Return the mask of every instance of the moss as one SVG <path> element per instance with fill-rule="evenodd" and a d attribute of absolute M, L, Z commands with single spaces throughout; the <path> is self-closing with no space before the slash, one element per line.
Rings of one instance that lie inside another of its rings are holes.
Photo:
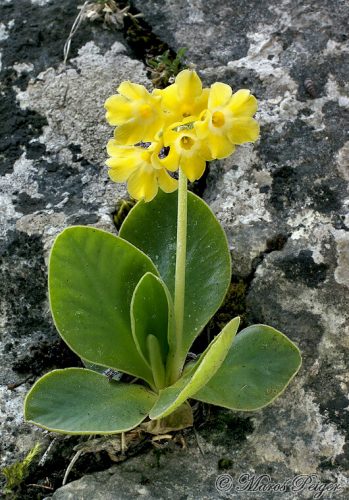
<path fill-rule="evenodd" d="M 233 277 L 223 304 L 211 320 L 203 331 L 195 341 L 191 349 L 191 352 L 198 354 L 202 353 L 215 336 L 218 335 L 225 325 L 235 317 L 239 315 L 241 319 L 239 331 L 247 326 L 246 301 L 249 285 L 249 278 L 243 279 Z"/>
<path fill-rule="evenodd" d="M 225 325 L 233 318 L 240 315 L 241 321 L 241 326 L 240 328 L 245 326 L 246 306 L 246 297 L 249 284 L 247 280 L 239 279 L 233 277 L 225 299 L 223 304 L 211 321 L 209 325 L 209 329 L 214 335 L 218 334 Z"/>
<path fill-rule="evenodd" d="M 224 457 L 222 457 L 222 458 L 218 460 L 218 469 L 221 470 L 225 470 L 231 468 L 233 464 L 233 462 L 230 458 Z"/>
<path fill-rule="evenodd" d="M 236 448 L 247 439 L 247 436 L 253 432 L 254 428 L 251 418 L 242 416 L 222 408 L 211 406 L 210 411 L 209 418 L 203 422 L 200 428 L 200 435 L 206 440 L 216 446 L 229 443 L 231 445 Z M 200 422 L 196 422 L 196 426 L 200 426 Z M 222 462 L 223 465 L 227 462 Z"/>
<path fill-rule="evenodd" d="M 29 469 L 31 464 L 40 451 L 40 445 L 38 442 L 29 452 L 24 459 L 20 462 L 16 462 L 8 466 L 3 468 L 1 472 L 5 478 L 6 482 L 4 490 L 5 494 L 8 498 L 17 498 L 16 491 L 29 474 Z"/>

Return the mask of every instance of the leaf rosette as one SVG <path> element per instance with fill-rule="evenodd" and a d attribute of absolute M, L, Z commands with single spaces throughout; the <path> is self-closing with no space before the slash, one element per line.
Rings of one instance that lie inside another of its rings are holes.
<path fill-rule="evenodd" d="M 300 367 L 300 355 L 297 347 L 281 333 L 264 325 L 254 325 L 237 334 L 239 319 L 235 318 L 213 340 L 206 350 L 191 366 L 185 363 L 191 345 L 220 306 L 230 283 L 230 255 L 225 234 L 207 204 L 190 192 L 188 198 L 188 226 L 184 328 L 183 342 L 180 348 L 181 376 L 173 384 L 168 378 L 169 368 L 175 352 L 173 298 L 174 291 L 177 196 L 160 193 L 152 203 L 139 202 L 131 211 L 122 226 L 118 237 L 94 228 L 79 226 L 68 228 L 56 238 L 49 260 L 49 294 L 52 313 L 57 330 L 70 348 L 95 370 L 78 368 L 55 370 L 38 380 L 26 397 L 25 416 L 27 420 L 52 431 L 76 434 L 97 434 L 122 432 L 138 425 L 148 417 L 152 420 L 164 419 L 175 412 L 190 398 L 237 410 L 254 410 L 269 404 L 283 391 Z M 131 375 L 137 380 L 132 384 L 108 379 L 101 371 L 108 368 Z"/>

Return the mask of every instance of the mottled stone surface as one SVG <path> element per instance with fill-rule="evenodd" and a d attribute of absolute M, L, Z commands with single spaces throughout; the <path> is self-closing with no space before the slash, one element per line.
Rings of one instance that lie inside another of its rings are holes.
<path fill-rule="evenodd" d="M 261 138 L 257 144 L 240 147 L 232 158 L 211 164 L 204 197 L 226 229 L 232 254 L 234 282 L 244 284 L 244 318 L 246 323 L 268 323 L 284 332 L 301 348 L 304 360 L 302 370 L 280 399 L 268 408 L 252 414 L 214 411 L 214 416 L 197 431 L 202 454 L 192 431 L 186 435 L 188 450 L 170 445 L 161 451 L 149 448 L 112 469 L 74 481 L 55 493 L 54 499 L 165 498 L 246 498 L 235 486 L 241 473 L 269 474 L 273 482 L 283 483 L 299 474 L 315 474 L 320 481 L 341 486 L 333 498 L 348 498 L 349 446 L 348 442 L 349 330 L 349 78 L 348 5 L 343 1 L 301 1 L 165 0 L 133 1 L 158 36 L 174 50 L 187 46 L 189 62 L 194 63 L 207 86 L 218 79 L 237 88 L 250 88 L 258 98 Z M 102 103 L 123 78 L 150 85 L 143 63 L 134 59 L 121 31 L 106 31 L 101 24 L 82 24 L 73 42 L 70 62 L 65 69 L 62 65 L 62 49 L 77 11 L 75 2 L 23 1 L 2 0 L 0 28 L 2 125 L 5 133 L 0 140 L 1 182 L 0 213 L 2 273 L 0 282 L 1 310 L 1 384 L 0 415 L 3 433 L 0 442 L 2 463 L 10 463 L 20 458 L 38 440 L 48 443 L 53 437 L 23 424 L 21 410 L 24 396 L 35 377 L 57 366 L 70 366 L 79 362 L 59 341 L 50 319 L 46 296 L 46 262 L 53 237 L 68 224 L 90 224 L 113 231 L 112 216 L 116 200 L 125 194 L 124 187 L 110 184 L 103 168 L 104 146 L 111 132 L 103 121 Z M 214 482 L 220 473 L 229 473 L 235 483 L 227 494 L 218 494 Z M 283 493 L 281 498 L 314 498 L 311 490 Z M 280 498 L 280 493 L 254 493 L 249 498 Z M 29 376 L 31 380 L 12 391 L 6 386 Z M 88 457 L 76 464 L 75 471 L 88 471 Z M 64 444 L 67 458 L 74 454 L 70 439 Z M 219 469 L 218 460 L 226 458 L 225 469 Z"/>
<path fill-rule="evenodd" d="M 0 466 L 23 457 L 36 440 L 47 442 L 42 432 L 23 424 L 22 408 L 25 394 L 36 377 L 52 368 L 76 365 L 79 361 L 59 339 L 51 320 L 47 298 L 46 268 L 48 253 L 54 237 L 68 225 L 85 224 L 115 231 L 112 216 L 116 203 L 126 192 L 124 186 L 110 183 L 104 166 L 106 142 L 112 133 L 104 118 L 103 103 L 123 79 L 130 79 L 149 85 L 144 66 L 141 62 L 129 57 L 130 50 L 119 42 L 120 33 L 112 34 L 85 24 L 72 44 L 70 61 L 66 68 L 62 63 L 63 46 L 77 12 L 76 6 L 57 7 L 51 2 L 32 2 L 19 2 L 29 18 L 24 18 L 16 2 L 7 2 L 2 6 L 4 15 L 1 23 L 2 79 L 2 119 L 0 189 L 0 248 L 1 268 L 0 291 L 1 300 L 0 375 L 0 411 L 2 435 L 0 442 Z M 29 376 L 27 383 L 11 390 L 7 386 L 24 380 Z M 23 42 L 29 44 L 26 52 L 21 49 Z M 32 45 L 24 40 L 30 33 Z M 52 26 L 59 19 L 60 27 Z"/>

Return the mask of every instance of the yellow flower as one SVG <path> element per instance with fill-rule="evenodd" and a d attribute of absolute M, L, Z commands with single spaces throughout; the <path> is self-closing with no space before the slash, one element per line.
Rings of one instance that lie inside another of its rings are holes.
<path fill-rule="evenodd" d="M 257 121 L 252 118 L 257 110 L 257 101 L 255 97 L 251 95 L 249 90 L 240 90 L 232 95 L 232 90 L 230 86 L 223 83 L 217 82 L 211 86 L 208 102 L 208 109 L 202 112 L 199 121 L 195 122 L 194 126 L 199 138 L 206 141 L 213 158 L 224 158 L 232 154 L 237 144 L 256 141 L 259 135 L 259 126 Z"/>
<path fill-rule="evenodd" d="M 163 125 L 164 119 L 160 104 L 162 100 L 160 96 L 150 94 L 144 86 L 126 81 L 117 88 L 119 95 L 111 95 L 104 104 L 107 111 L 106 118 L 110 125 L 117 126 L 114 135 L 116 143 L 126 145 L 135 144 L 141 141 L 152 141 Z"/>
<path fill-rule="evenodd" d="M 206 143 L 202 141 L 198 138 L 193 125 L 193 120 L 191 116 L 180 122 L 172 124 L 164 133 L 164 145 L 171 147 L 167 156 L 160 163 L 170 170 L 177 170 L 180 166 L 188 178 L 192 182 L 198 179 L 203 175 L 207 161 L 212 160 L 212 156 Z"/>
<path fill-rule="evenodd" d="M 203 110 L 207 107 L 209 89 L 202 89 L 202 84 L 200 79 L 196 72 L 188 69 L 180 72 L 175 79 L 175 83 L 162 90 L 157 89 L 154 94 L 162 97 L 162 101 L 161 105 L 166 115 L 166 122 L 168 125 L 174 122 L 181 121 L 188 116 L 198 117 Z"/>
<path fill-rule="evenodd" d="M 104 105 L 107 110 L 106 117 L 110 124 L 116 127 L 113 140 L 109 141 L 107 149 L 110 156 L 107 162 L 111 179 L 117 182 L 127 181 L 128 191 L 135 199 L 149 201 L 155 197 L 159 187 L 166 192 L 173 192 L 177 187 L 177 181 L 169 175 L 169 171 L 183 170 L 189 180 L 193 182 L 203 175 L 207 161 L 218 158 L 225 158 L 234 152 L 235 145 L 257 140 L 259 133 L 259 124 L 252 118 L 257 109 L 257 101 L 248 90 L 240 90 L 233 94 L 230 86 L 218 82 L 212 85 L 210 89 L 203 89 L 201 80 L 194 70 L 184 70 L 178 74 L 173 84 L 162 90 L 156 88 L 151 95 L 144 86 L 125 81 L 118 88 L 119 94 L 111 96 Z"/>
<path fill-rule="evenodd" d="M 177 180 L 173 179 L 161 163 L 160 157 L 163 148 L 163 144 L 160 140 L 149 145 L 149 147 L 120 145 L 112 138 L 107 145 L 107 152 L 111 156 L 106 163 L 109 168 L 109 175 L 112 180 L 116 182 L 123 182 L 127 181 L 127 187 L 128 191 L 132 197 L 138 200 L 151 201 L 156 195 L 159 187 L 165 192 L 174 192 L 177 188 Z"/>

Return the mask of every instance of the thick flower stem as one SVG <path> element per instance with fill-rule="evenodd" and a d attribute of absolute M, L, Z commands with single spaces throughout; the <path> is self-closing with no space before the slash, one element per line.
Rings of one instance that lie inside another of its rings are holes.
<path fill-rule="evenodd" d="M 172 383 L 178 379 L 182 368 L 181 363 L 181 351 L 183 332 L 184 311 L 185 297 L 185 282 L 186 260 L 187 232 L 187 179 L 185 173 L 179 168 L 178 206 L 177 217 L 177 233 L 176 256 L 175 286 L 174 307 L 176 330 L 175 350 L 170 371 L 170 378 Z"/>

